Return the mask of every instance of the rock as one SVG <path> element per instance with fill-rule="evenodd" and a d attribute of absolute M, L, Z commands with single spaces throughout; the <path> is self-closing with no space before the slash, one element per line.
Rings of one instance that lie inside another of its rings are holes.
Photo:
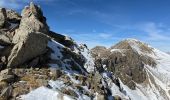
<path fill-rule="evenodd" d="M 1 56 L 1 61 L 2 63 L 6 63 L 6 57 L 4 55 L 2 58 Z"/>
<path fill-rule="evenodd" d="M 8 37 L 4 34 L 1 34 L 0 32 L 0 45 L 6 45 L 4 46 L 9 45 L 12 43 Z"/>
<path fill-rule="evenodd" d="M 6 60 L 10 54 L 11 51 L 13 47 L 12 45 L 9 46 L 4 46 L 4 48 L 0 49 L 0 56 L 2 57 L 6 57 Z M 6 62 L 7 64 L 7 59 Z"/>
<path fill-rule="evenodd" d="M 15 30 L 15 34 L 13 37 L 12 43 L 15 44 L 8 58 L 8 62 L 7 66 L 8 66 L 12 67 L 20 65 L 28 61 L 33 59 L 34 58 L 43 54 L 46 52 L 47 43 L 48 41 L 48 37 L 44 34 L 47 34 L 49 30 L 49 29 L 44 18 L 40 8 L 32 3 L 31 3 L 29 7 L 25 7 L 25 8 L 22 12 L 22 18 L 19 27 L 19 29 Z M 38 63 L 34 61 L 33 64 Z"/>
<path fill-rule="evenodd" d="M 135 85 L 134 81 L 129 81 L 131 82 L 128 82 L 127 86 L 131 88 L 133 90 L 137 89 L 136 88 L 136 83 Z"/>
<path fill-rule="evenodd" d="M 92 55 L 95 59 L 95 66 L 97 70 L 101 73 L 104 69 L 103 66 L 105 66 L 106 70 L 110 71 L 114 73 L 115 77 L 120 78 L 120 79 L 124 84 L 129 86 L 129 88 L 134 89 L 135 89 L 135 83 L 143 83 L 146 79 L 146 72 L 144 69 L 144 65 L 156 66 L 156 62 L 150 57 L 146 55 L 142 55 L 135 50 L 131 45 L 133 44 L 137 44 L 140 50 L 145 53 L 149 53 L 149 54 L 153 52 L 152 50 L 153 49 L 147 46 L 147 45 L 137 41 L 133 41 L 125 40 L 126 41 L 122 41 L 114 46 L 108 49 L 107 48 L 98 46 L 94 48 L 91 50 L 92 54 Z"/>
<path fill-rule="evenodd" d="M 99 94 L 97 92 L 96 99 L 97 100 L 106 100 L 105 95 Z"/>
<path fill-rule="evenodd" d="M 15 80 L 15 76 L 13 75 L 2 75 L 4 76 L 0 76 L 0 81 L 5 81 L 9 83 L 14 81 Z"/>
<path fill-rule="evenodd" d="M 67 39 L 67 37 L 63 35 L 50 31 L 49 30 L 48 36 L 49 36 L 53 39 L 61 44 L 62 44 L 67 47 L 69 48 L 73 46 L 74 44 L 73 40 L 71 39 Z"/>
<path fill-rule="evenodd" d="M 20 65 L 34 58 L 35 57 L 36 57 L 46 52 L 47 43 L 48 39 L 45 35 L 39 32 L 35 32 L 37 33 L 28 33 L 16 34 L 15 37 L 22 38 L 13 48 L 11 52 L 9 57 L 8 58 L 8 62 L 7 66 L 11 67 Z"/>
<path fill-rule="evenodd" d="M 9 86 L 3 90 L 2 91 L 0 95 L 0 98 L 3 98 L 5 100 L 9 100 L 10 96 L 11 98 L 13 88 L 11 87 L 13 86 Z"/>
<path fill-rule="evenodd" d="M 16 23 L 20 22 L 21 18 L 21 17 L 16 11 L 9 9 L 11 10 L 6 10 L 7 20 L 11 22 Z"/>
<path fill-rule="evenodd" d="M 51 75 L 54 79 L 55 80 L 61 76 L 63 74 L 60 69 L 52 68 L 50 68 L 50 73 Z"/>
<path fill-rule="evenodd" d="M 39 61 L 39 57 L 38 57 L 34 59 L 28 64 L 28 65 L 32 67 L 36 67 L 34 66 L 38 65 Z"/>
<path fill-rule="evenodd" d="M 41 9 L 36 5 L 35 6 L 32 2 L 30 5 L 31 6 L 25 7 L 25 8 L 22 12 L 22 17 L 19 28 L 21 32 L 21 33 L 26 31 L 29 32 L 36 32 L 34 31 L 39 32 L 44 32 L 42 33 L 47 34 L 49 32 L 49 28 L 47 24 L 46 25 L 46 20 L 42 13 Z M 22 31 L 23 30 L 25 31 Z"/>
<path fill-rule="evenodd" d="M 116 95 L 113 97 L 113 100 L 122 100 L 120 96 Z"/>
<path fill-rule="evenodd" d="M 71 89 L 67 89 L 63 88 L 61 90 L 62 93 L 75 97 L 78 97 L 78 94 L 72 90 Z"/>
<path fill-rule="evenodd" d="M 4 8 L 0 8 L 0 28 L 1 28 L 5 25 L 6 19 L 7 15 L 6 17 L 6 9 Z"/>
<path fill-rule="evenodd" d="M 38 79 L 36 80 L 39 85 L 42 86 L 47 86 L 48 85 L 48 81 L 43 79 Z"/>
<path fill-rule="evenodd" d="M 10 83 L 15 81 L 15 76 L 11 70 L 12 69 L 4 69 L 6 70 L 2 70 L 0 74 L 0 82 L 3 81 Z"/>
<path fill-rule="evenodd" d="M 7 69 L 0 71 L 0 75 L 12 75 L 13 74 L 12 69 Z"/>
<path fill-rule="evenodd" d="M 0 94 L 1 92 L 4 88 L 8 87 L 8 83 L 3 81 L 4 82 L 0 82 Z"/>

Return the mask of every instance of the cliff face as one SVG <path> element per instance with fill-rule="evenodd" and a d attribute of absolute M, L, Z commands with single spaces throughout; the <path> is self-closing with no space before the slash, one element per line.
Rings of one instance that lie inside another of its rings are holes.
<path fill-rule="evenodd" d="M 170 56 L 146 44 L 134 39 L 128 39 L 120 42 L 110 48 L 106 48 L 101 46 L 97 46 L 91 50 L 88 49 L 87 45 L 83 44 L 78 44 L 70 37 L 51 31 L 42 12 L 41 8 L 33 3 L 30 3 L 30 5 L 25 7 L 20 16 L 17 12 L 3 8 L 0 9 L 0 100 L 72 100 L 170 100 L 170 67 Z"/>
<path fill-rule="evenodd" d="M 143 95 L 141 99 L 149 99 L 153 100 L 153 98 L 156 99 L 163 99 L 168 100 L 169 98 L 169 92 L 168 88 L 163 88 L 169 85 L 169 72 L 170 68 L 168 68 L 168 62 L 163 62 L 165 61 L 169 61 L 169 55 L 158 50 L 146 44 L 134 39 L 128 39 L 120 42 L 110 48 L 106 49 L 107 48 L 97 46 L 91 50 L 92 54 L 95 59 L 95 63 L 97 68 L 101 73 L 107 71 L 105 72 L 110 72 L 114 74 L 115 77 L 119 79 L 119 82 L 127 86 L 128 86 L 129 89 L 140 92 Z M 122 90 L 120 91 L 125 91 L 130 93 L 128 94 L 132 96 L 131 98 L 135 99 L 127 88 L 123 87 L 121 88 Z M 139 94 L 135 92 L 136 96 Z M 106 55 L 108 56 L 102 56 L 104 55 L 102 54 Z M 159 95 L 159 97 L 156 96 Z M 151 93 L 152 95 L 149 94 Z"/>

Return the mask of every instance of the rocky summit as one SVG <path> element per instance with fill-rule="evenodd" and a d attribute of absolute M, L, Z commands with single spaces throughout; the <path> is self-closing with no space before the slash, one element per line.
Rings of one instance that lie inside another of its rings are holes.
<path fill-rule="evenodd" d="M 47 24 L 46 19 L 40 7 L 31 2 L 29 6 L 26 6 L 22 11 L 20 16 L 16 11 L 4 8 L 0 8 L 0 100 L 170 100 L 170 55 L 151 47 L 151 46 L 138 40 L 132 39 L 126 39 L 108 48 L 101 46 L 97 46 L 90 50 L 86 44 L 77 44 L 72 38 L 52 31 Z"/>

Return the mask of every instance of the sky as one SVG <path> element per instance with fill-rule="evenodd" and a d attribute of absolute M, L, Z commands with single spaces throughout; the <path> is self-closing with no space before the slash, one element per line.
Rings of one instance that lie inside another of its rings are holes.
<path fill-rule="evenodd" d="M 45 17 L 47 18 L 47 22 L 51 30 L 55 32 L 70 36 L 78 43 L 86 43 L 90 49 L 97 45 L 109 47 L 127 38 L 134 38 L 149 44 L 156 48 L 166 52 L 170 50 L 170 0 L 0 0 L 0 7 L 4 7 L 8 8 L 13 9 L 20 13 L 24 6 L 28 5 L 29 2 L 32 1 L 41 6 Z"/>

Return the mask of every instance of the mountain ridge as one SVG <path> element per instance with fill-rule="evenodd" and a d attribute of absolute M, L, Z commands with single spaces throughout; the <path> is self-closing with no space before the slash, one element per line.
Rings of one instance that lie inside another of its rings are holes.
<path fill-rule="evenodd" d="M 109 48 L 98 46 L 90 50 L 88 48 L 86 44 L 78 44 L 70 37 L 51 31 L 48 25 L 41 9 L 39 6 L 31 2 L 30 5 L 25 7 L 20 15 L 12 10 L 7 10 L 4 8 L 0 9 L 0 85 L 0 100 L 66 100 L 169 100 L 170 98 L 170 59 L 170 55 L 160 51 L 136 39 L 126 39 Z"/>

